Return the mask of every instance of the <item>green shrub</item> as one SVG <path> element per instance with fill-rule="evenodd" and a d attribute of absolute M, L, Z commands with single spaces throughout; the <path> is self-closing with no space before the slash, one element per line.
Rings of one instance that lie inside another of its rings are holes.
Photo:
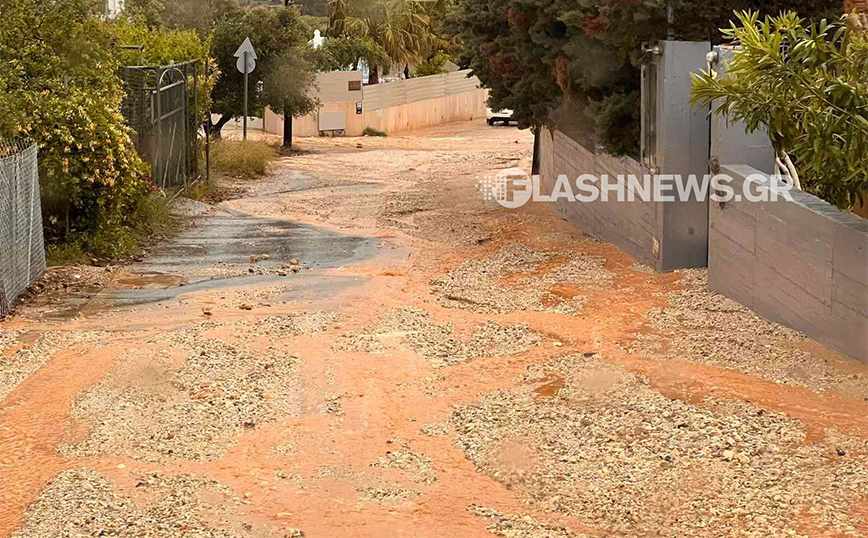
<path fill-rule="evenodd" d="M 235 177 L 253 178 L 265 175 L 269 163 L 277 157 L 276 149 L 264 141 L 247 141 L 229 140 L 223 139 L 213 143 L 211 149 L 211 164 L 216 171 Z"/>
<path fill-rule="evenodd" d="M 386 137 L 387 133 L 383 131 L 376 129 L 372 127 L 366 127 L 363 132 L 363 136 L 382 137 Z"/>
<path fill-rule="evenodd" d="M 4 20 L 0 34 L 0 57 L 4 58 L 6 68 L 0 70 L 0 88 L 4 89 L 4 109 L 0 111 L 0 136 L 33 138 L 39 145 L 39 169 L 47 238 L 50 242 L 95 229 L 103 222 L 121 222 L 135 210 L 141 198 L 152 190 L 147 182 L 148 168 L 136 152 L 120 111 L 123 90 L 117 73 L 118 65 L 117 50 L 109 25 L 95 17 L 88 0 L 72 0 L 55 4 L 32 0 L 7 0 L 4 4 Z"/>
<path fill-rule="evenodd" d="M 449 55 L 442 51 L 439 51 L 431 57 L 419 63 L 415 69 L 414 77 L 420 77 L 446 73 L 447 72 L 443 65 L 450 60 Z"/>
<path fill-rule="evenodd" d="M 745 123 L 750 132 L 762 128 L 769 133 L 773 146 L 782 160 L 791 157 L 804 189 L 844 209 L 848 209 L 862 198 L 868 183 L 868 89 L 865 84 L 868 61 L 868 36 L 862 31 L 852 31 L 842 22 L 828 23 L 824 20 L 814 25 L 807 25 L 793 12 L 763 19 L 755 12 L 744 12 L 724 35 L 740 47 L 727 66 L 729 77 L 722 79 L 710 72 L 693 75 L 693 100 L 703 105 L 714 103 L 716 112 Z"/>
<path fill-rule="evenodd" d="M 143 197 L 126 220 L 104 220 L 91 230 L 71 233 L 61 241 L 49 244 L 45 249 L 48 266 L 89 263 L 93 259 L 100 261 L 109 261 L 132 257 L 141 254 L 148 239 L 155 234 L 169 233 L 171 226 L 171 220 L 167 198 L 158 194 L 151 194 Z"/>

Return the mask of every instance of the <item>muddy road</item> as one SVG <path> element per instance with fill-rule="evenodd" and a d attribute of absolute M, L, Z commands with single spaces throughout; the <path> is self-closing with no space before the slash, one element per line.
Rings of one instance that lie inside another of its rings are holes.
<path fill-rule="evenodd" d="M 592 240 L 539 203 L 509 211 L 481 198 L 475 179 L 509 167 L 530 168 L 532 134 L 472 121 L 389 138 L 302 139 L 299 153 L 282 159 L 266 178 L 229 185 L 247 194 L 213 207 L 193 207 L 195 225 L 158 247 L 143 262 L 124 268 L 76 268 L 63 273 L 73 284 L 26 304 L 0 326 L 0 536 L 486 537 L 591 537 L 868 536 L 868 379 L 864 368 L 707 290 L 703 271 L 656 275 L 610 245 Z M 74 285 L 75 277 L 100 280 L 98 290 Z"/>

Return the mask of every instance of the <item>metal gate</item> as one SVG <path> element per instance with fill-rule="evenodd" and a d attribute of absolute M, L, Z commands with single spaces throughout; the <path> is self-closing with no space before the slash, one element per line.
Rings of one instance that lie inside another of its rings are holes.
<path fill-rule="evenodd" d="M 183 185 L 198 175 L 198 147 L 199 123 L 198 94 L 199 60 L 195 60 L 166 66 L 132 66 L 123 68 L 122 72 L 126 93 L 122 111 L 128 123 L 134 130 L 133 140 L 139 152 L 151 165 L 153 181 L 161 188 L 166 188 Z"/>

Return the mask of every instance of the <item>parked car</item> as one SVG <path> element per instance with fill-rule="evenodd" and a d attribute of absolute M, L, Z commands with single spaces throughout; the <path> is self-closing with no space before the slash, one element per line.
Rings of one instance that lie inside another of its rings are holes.
<path fill-rule="evenodd" d="M 497 122 L 502 122 L 507 126 L 511 120 L 512 122 L 513 111 L 508 109 L 498 110 L 500 111 L 495 111 L 490 108 L 486 108 L 486 116 L 488 125 L 493 125 Z"/>

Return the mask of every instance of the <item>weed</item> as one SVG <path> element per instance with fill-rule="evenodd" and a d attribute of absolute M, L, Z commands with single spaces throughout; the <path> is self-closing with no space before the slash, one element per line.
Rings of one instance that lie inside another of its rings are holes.
<path fill-rule="evenodd" d="M 386 131 L 381 131 L 372 127 L 366 127 L 363 132 L 363 136 L 386 137 L 387 135 Z"/>
<path fill-rule="evenodd" d="M 241 141 L 224 139 L 216 141 L 212 144 L 211 153 L 211 162 L 214 170 L 235 177 L 253 178 L 265 175 L 268 163 L 277 157 L 276 149 L 264 141 Z"/>

